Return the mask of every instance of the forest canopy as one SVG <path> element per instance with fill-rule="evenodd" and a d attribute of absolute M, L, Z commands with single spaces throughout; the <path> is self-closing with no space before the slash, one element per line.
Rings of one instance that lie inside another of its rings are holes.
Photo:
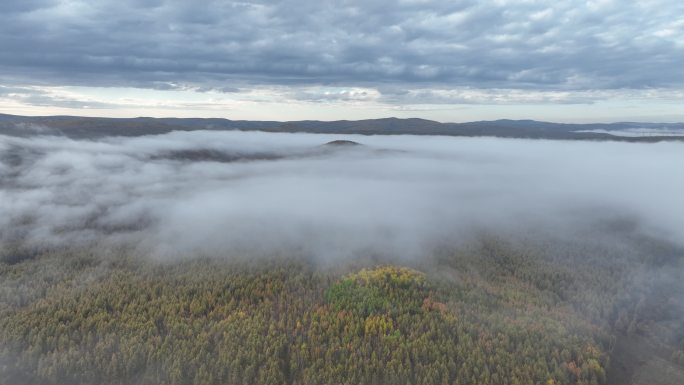
<path fill-rule="evenodd" d="M 0 341 L 0 370 L 9 383 L 211 384 L 216 383 L 319 384 L 606 384 L 616 340 L 641 334 L 675 361 L 682 353 L 681 294 L 681 277 L 663 275 L 661 282 L 638 282 L 632 272 L 651 267 L 653 262 L 636 254 L 627 256 L 578 245 L 567 245 L 558 254 L 546 255 L 542 244 L 519 245 L 501 238 L 484 238 L 467 250 L 453 250 L 410 267 L 366 261 L 324 267 L 296 259 L 253 262 L 208 258 L 162 264 L 122 254 L 102 259 L 93 250 L 42 253 L 16 262 L 0 264 Z M 680 267 L 674 259 L 662 262 L 664 268 Z"/>

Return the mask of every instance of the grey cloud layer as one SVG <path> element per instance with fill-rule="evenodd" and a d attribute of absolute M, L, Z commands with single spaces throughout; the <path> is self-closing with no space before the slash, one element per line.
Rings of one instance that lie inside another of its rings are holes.
<path fill-rule="evenodd" d="M 21 240 L 44 245 L 98 242 L 134 244 L 159 256 L 205 253 L 224 255 L 268 255 L 288 253 L 331 259 L 359 255 L 386 255 L 410 258 L 425 255 L 434 246 L 465 241 L 476 231 L 532 236 L 543 233 L 570 237 L 601 222 L 627 221 L 637 226 L 636 230 L 680 243 L 684 236 L 684 223 L 679 201 L 684 194 L 684 181 L 672 176 L 684 159 L 682 143 L 637 144 L 535 141 L 475 138 L 413 137 L 352 137 L 368 146 L 348 150 L 324 151 L 318 145 L 339 137 L 325 135 L 224 132 L 177 132 L 164 135 L 133 138 L 108 138 L 95 142 L 52 137 L 14 138 L 0 136 L 0 242 L 11 243 Z M 247 159 L 233 162 L 214 161 L 237 158 Z"/>
<path fill-rule="evenodd" d="M 597 0 L 593 1 L 372 1 L 207 1 L 203 2 L 136 0 L 99 1 L 7 0 L 0 5 L 0 68 L 6 81 L 30 81 L 49 84 L 122 85 L 163 88 L 171 83 L 222 88 L 250 84 L 336 84 L 381 87 L 383 83 L 403 84 L 409 88 L 416 84 L 484 88 L 576 90 L 658 87 L 681 87 L 684 80 L 684 3 L 674 0 L 632 1 Z"/>

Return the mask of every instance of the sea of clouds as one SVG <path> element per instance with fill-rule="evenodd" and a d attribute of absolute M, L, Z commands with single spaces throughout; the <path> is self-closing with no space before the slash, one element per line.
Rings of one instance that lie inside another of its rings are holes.
<path fill-rule="evenodd" d="M 364 255 L 386 255 L 407 258 L 419 257 L 438 245 L 456 244 L 484 231 L 529 236 L 551 233 L 571 237 L 590 232 L 598 223 L 630 222 L 630 229 L 681 244 L 684 239 L 684 142 L 631 143 L 411 136 L 354 136 L 226 131 L 194 131 L 135 137 L 112 137 L 94 140 L 77 140 L 56 136 L 12 137 L 0 135 L 0 242 L 6 245 L 70 246 L 84 244 L 131 245 L 157 257 L 181 257 L 187 255 L 250 256 L 295 254 L 325 259 Z M 355 140 L 363 146 L 321 146 L 335 139 Z"/>

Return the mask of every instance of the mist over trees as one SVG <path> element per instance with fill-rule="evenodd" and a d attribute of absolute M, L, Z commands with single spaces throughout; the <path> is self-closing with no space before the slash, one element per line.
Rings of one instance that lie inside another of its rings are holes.
<path fill-rule="evenodd" d="M 673 177 L 684 160 L 681 143 L 671 142 L 644 144 L 399 136 L 344 137 L 329 135 L 196 131 L 126 138 L 118 137 L 95 140 L 80 140 L 46 136 L 31 138 L 0 137 L 2 152 L 1 181 L 0 240 L 10 243 L 25 240 L 34 245 L 85 244 L 105 241 L 111 244 L 133 244 L 165 258 L 197 252 L 270 255 L 292 250 L 320 260 L 375 253 L 410 258 L 422 257 L 426 249 L 467 239 L 478 231 L 534 233 L 538 232 L 561 233 L 569 237 L 594 223 L 620 218 L 633 222 L 637 229 L 681 244 L 684 234 L 684 218 L 676 209 L 684 192 L 684 179 Z M 320 145 L 338 139 L 350 139 L 364 145 L 347 148 Z"/>
<path fill-rule="evenodd" d="M 195 131 L 126 138 L 72 139 L 59 136 L 0 137 L 0 365 L 0 381 L 15 384 L 485 384 L 638 384 L 646 375 L 655 385 L 683 379 L 684 335 L 683 218 L 678 203 L 684 192 L 684 181 L 673 177 L 684 160 L 682 143 L 569 142 L 476 138 L 352 136 Z M 324 146 L 334 140 L 351 140 L 361 145 Z"/>
<path fill-rule="evenodd" d="M 0 385 L 684 385 L 684 79 L 684 1 L 388 0 L 353 1 L 175 0 L 0 0 Z"/>

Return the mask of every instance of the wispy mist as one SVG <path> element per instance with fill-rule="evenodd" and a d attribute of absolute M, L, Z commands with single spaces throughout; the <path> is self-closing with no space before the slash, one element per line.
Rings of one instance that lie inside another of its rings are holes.
<path fill-rule="evenodd" d="M 384 255 L 408 258 L 423 255 L 434 246 L 461 242 L 481 230 L 532 236 L 539 233 L 577 234 L 602 221 L 628 220 L 639 230 L 680 243 L 684 237 L 684 218 L 681 198 L 684 194 L 684 180 L 679 175 L 684 159 L 684 143 L 634 144 L 480 138 L 350 136 L 199 131 L 130 138 L 107 138 L 97 141 L 73 140 L 62 137 L 0 138 L 0 238 L 4 244 L 67 245 L 92 243 L 133 245 L 154 255 L 178 257 L 200 253 L 230 257 L 292 253 L 324 259 L 363 255 Z M 333 139 L 351 139 L 365 146 L 342 147 L 320 146 Z"/>

